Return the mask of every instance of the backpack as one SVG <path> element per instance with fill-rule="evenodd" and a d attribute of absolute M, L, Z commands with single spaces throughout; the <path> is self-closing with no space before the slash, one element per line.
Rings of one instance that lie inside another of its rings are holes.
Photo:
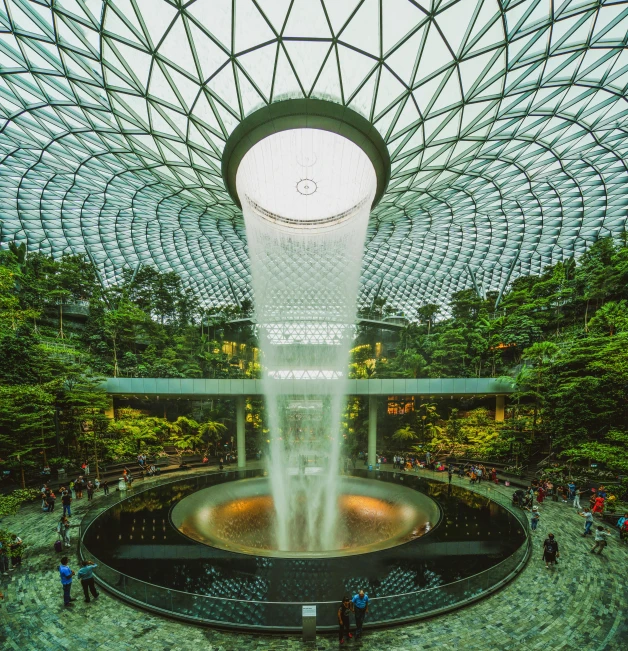
<path fill-rule="evenodd" d="M 55 552 L 61 552 L 63 548 L 60 540 L 56 540 L 54 544 L 54 548 Z"/>

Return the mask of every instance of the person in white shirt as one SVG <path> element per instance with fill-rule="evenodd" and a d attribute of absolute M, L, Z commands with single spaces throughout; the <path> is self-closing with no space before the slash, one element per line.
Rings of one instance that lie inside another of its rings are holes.
<path fill-rule="evenodd" d="M 598 526 L 594 538 L 595 542 L 594 546 L 591 550 L 591 553 L 597 553 L 599 556 L 608 543 L 606 539 L 610 534 L 610 530 L 606 529 L 602 526 Z M 599 551 L 595 552 L 597 548 Z"/>

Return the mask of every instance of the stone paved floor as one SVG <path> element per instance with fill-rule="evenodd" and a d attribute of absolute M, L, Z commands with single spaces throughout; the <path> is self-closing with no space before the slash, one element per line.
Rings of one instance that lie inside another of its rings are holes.
<path fill-rule="evenodd" d="M 397 651 L 435 649 L 471 651 L 530 651 L 535 650 L 628 651 L 628 546 L 620 545 L 615 534 L 602 557 L 590 555 L 591 542 L 580 537 L 583 522 L 568 505 L 546 502 L 542 507 L 542 523 L 535 535 L 532 559 L 518 577 L 494 595 L 465 608 L 411 625 L 369 632 L 358 646 L 364 651 Z M 20 651 L 91 651 L 100 649 L 162 651 L 205 650 L 290 651 L 310 649 L 324 650 L 338 648 L 336 636 L 319 637 L 316 644 L 303 644 L 298 637 L 277 637 L 237 634 L 199 627 L 156 616 L 135 608 L 104 593 L 98 601 L 87 604 L 78 598 L 73 609 L 64 609 L 57 569 L 58 557 L 53 550 L 55 517 L 49 517 L 33 505 L 23 508 L 18 516 L 3 519 L 0 526 L 19 534 L 30 547 L 25 555 L 23 568 L 0 578 L 0 588 L 6 595 L 0 606 L 0 649 Z M 556 534 L 561 550 L 561 563 L 555 571 L 546 570 L 541 559 L 541 541 L 550 530 Z M 75 526 L 88 503 L 75 502 Z M 76 552 L 73 546 L 70 565 L 77 565 Z M 79 598 L 80 585 L 74 585 L 74 596 Z"/>

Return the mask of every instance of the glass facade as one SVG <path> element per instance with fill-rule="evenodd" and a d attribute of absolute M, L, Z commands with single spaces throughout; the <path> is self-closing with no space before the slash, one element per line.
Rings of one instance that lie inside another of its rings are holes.
<path fill-rule="evenodd" d="M 227 138 L 244 118 L 262 106 L 289 98 L 313 97 L 346 105 L 370 120 L 388 144 L 393 173 L 386 193 L 371 215 L 362 272 L 360 302 L 367 306 L 377 294 L 408 313 L 421 301 L 440 302 L 452 292 L 477 285 L 480 291 L 499 290 L 511 277 L 539 271 L 545 266 L 584 251 L 596 238 L 624 230 L 628 203 L 628 2 L 607 0 L 56 0 L 3 0 L 0 4 L 0 238 L 56 255 L 88 252 L 108 283 L 125 269 L 145 264 L 179 273 L 209 307 L 249 297 L 251 284 L 242 214 L 227 194 L 221 173 L 222 154 Z"/>

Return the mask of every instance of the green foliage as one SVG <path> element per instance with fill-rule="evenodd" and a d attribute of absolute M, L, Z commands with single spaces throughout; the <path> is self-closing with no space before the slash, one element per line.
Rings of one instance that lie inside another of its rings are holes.
<path fill-rule="evenodd" d="M 404 445 L 413 441 L 417 438 L 416 434 L 407 424 L 406 426 L 395 431 L 392 437 L 395 442 L 399 444 Z"/>
<path fill-rule="evenodd" d="M 22 503 L 26 501 L 32 501 L 36 499 L 40 496 L 40 491 L 37 489 L 17 489 L 6 495 L 0 495 L 0 518 L 11 515 L 15 515 L 17 514 Z M 0 540 L 3 540 L 2 536 L 2 532 L 0 532 Z"/>

